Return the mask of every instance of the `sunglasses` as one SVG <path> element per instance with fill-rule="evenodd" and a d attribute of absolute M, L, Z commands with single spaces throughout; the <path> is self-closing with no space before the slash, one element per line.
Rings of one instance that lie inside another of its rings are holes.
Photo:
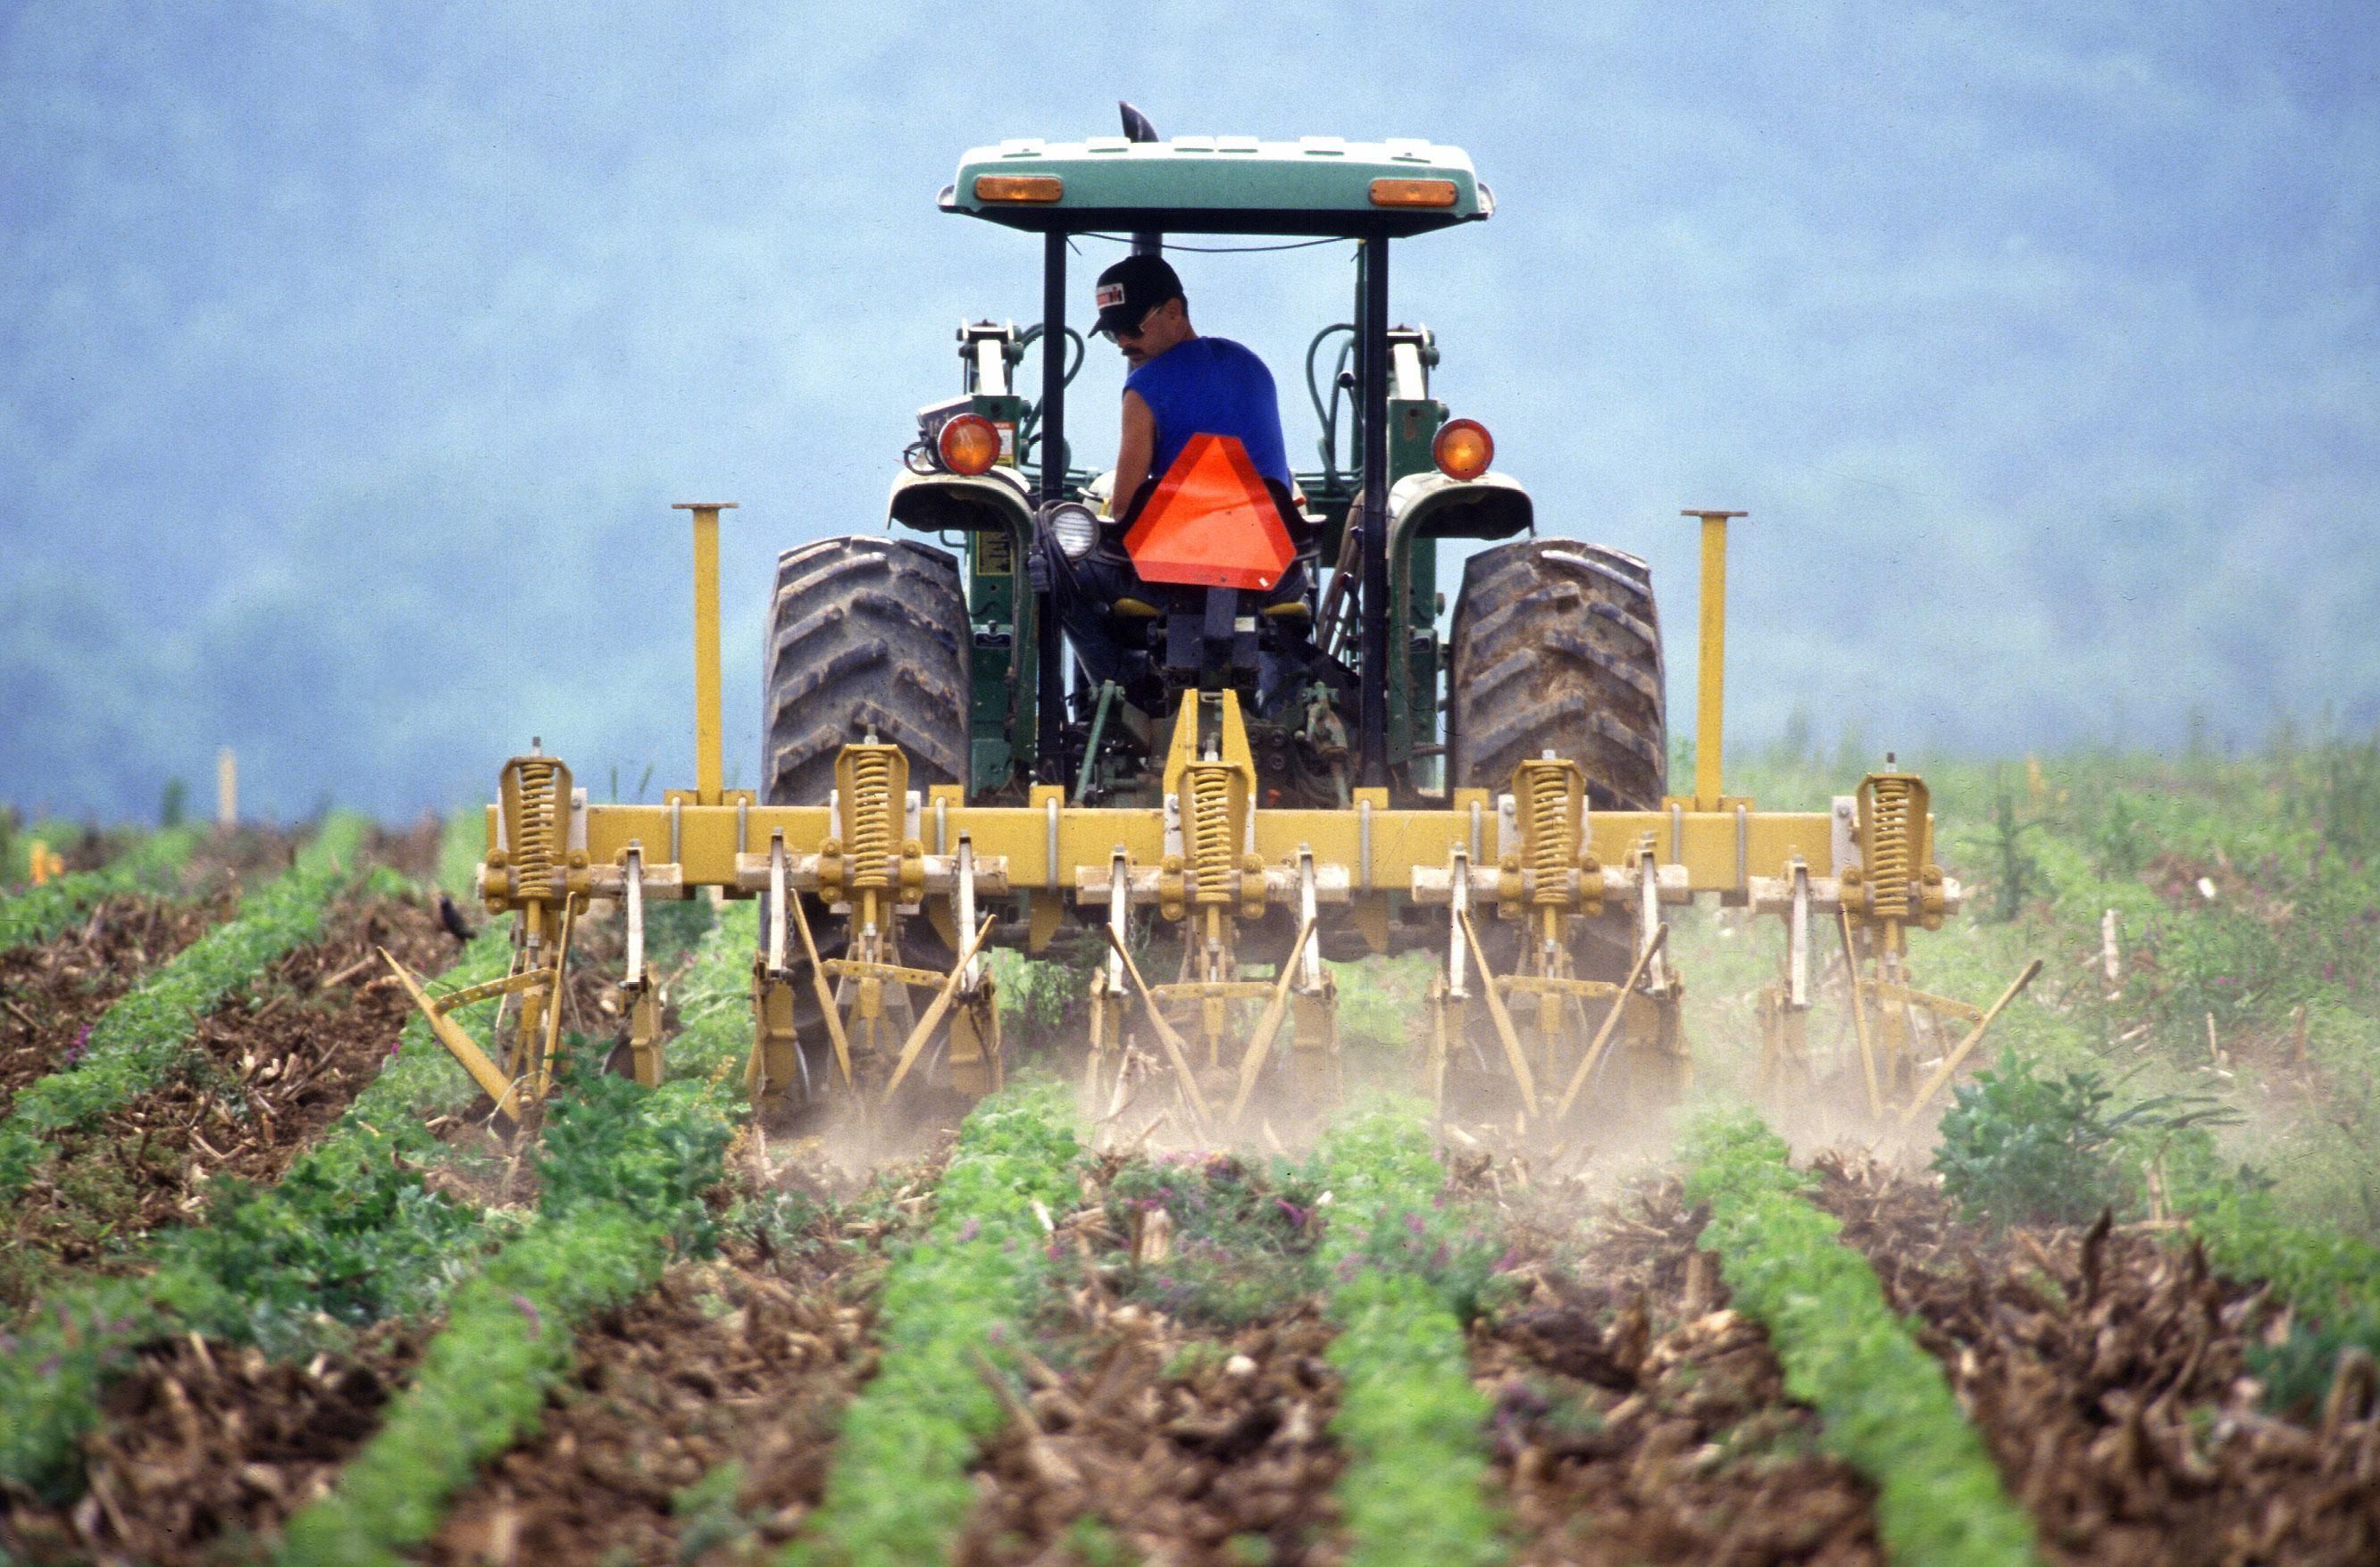
<path fill-rule="evenodd" d="M 1145 334 L 1149 319 L 1160 307 L 1152 306 L 1143 311 L 1135 324 L 1129 327 L 1117 327 L 1099 330 L 1099 334 L 1112 342 L 1119 342 L 1127 338 L 1136 339 Z"/>

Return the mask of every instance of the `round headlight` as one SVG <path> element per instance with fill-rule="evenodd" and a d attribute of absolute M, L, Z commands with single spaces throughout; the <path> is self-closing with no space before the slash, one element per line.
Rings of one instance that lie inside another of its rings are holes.
<path fill-rule="evenodd" d="M 976 414 L 962 414 L 944 423 L 938 439 L 939 453 L 945 467 L 954 473 L 970 476 L 981 475 L 993 466 L 1001 455 L 1000 433 L 990 421 Z"/>
<path fill-rule="evenodd" d="M 1098 525 L 1096 516 L 1087 506 L 1076 502 L 1063 502 L 1055 506 L 1047 514 L 1051 536 L 1063 555 L 1070 560 L 1080 560 L 1091 551 L 1097 540 Z"/>
<path fill-rule="evenodd" d="M 1450 477 L 1461 480 L 1475 480 L 1488 469 L 1494 456 L 1493 441 L 1485 427 L 1466 418 L 1450 420 L 1439 431 L 1433 443 L 1433 457 L 1438 467 Z"/>

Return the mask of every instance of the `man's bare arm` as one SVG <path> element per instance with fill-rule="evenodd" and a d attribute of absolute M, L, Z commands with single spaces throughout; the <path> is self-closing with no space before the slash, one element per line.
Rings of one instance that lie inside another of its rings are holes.
<path fill-rule="evenodd" d="M 1156 435 L 1153 413 L 1145 400 L 1135 392 L 1127 390 L 1123 395 L 1121 433 L 1116 461 L 1114 485 L 1110 508 L 1111 516 L 1120 520 L 1148 475 L 1153 459 Z"/>

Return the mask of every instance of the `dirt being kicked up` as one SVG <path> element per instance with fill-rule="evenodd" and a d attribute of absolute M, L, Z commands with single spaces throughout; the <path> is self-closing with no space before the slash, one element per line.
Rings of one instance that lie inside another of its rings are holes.
<path fill-rule="evenodd" d="M 1685 1209 L 1676 1182 L 1643 1187 L 1600 1214 L 1584 1257 L 1559 1266 L 1539 1237 L 1518 1271 L 1529 1281 L 1526 1295 L 1474 1330 L 1474 1378 L 1496 1398 L 1494 1471 L 1525 1563 L 1628 1567 L 1634 1563 L 1876 1565 L 1884 1560 L 1873 1528 L 1873 1489 L 1842 1462 L 1817 1451 L 1815 1413 L 1786 1398 L 1780 1368 L 1759 1326 L 1727 1308 L 1715 1257 L 1695 1248 L 1703 1218 Z"/>
<path fill-rule="evenodd" d="M 334 908 L 322 940 L 292 952 L 202 1021 L 188 1071 L 88 1127 L 59 1136 L 56 1160 L 9 1210 L 5 1233 L 15 1263 L 0 1280 L 0 1304 L 18 1306 L 52 1265 L 115 1265 L 132 1240 L 162 1225 L 187 1221 L 204 1208 L 204 1183 L 220 1173 L 266 1184 L 278 1177 L 297 1153 L 325 1131 L 380 1071 L 411 1013 L 410 1002 L 387 974 L 378 950 L 384 947 L 418 971 L 434 972 L 450 963 L 456 948 L 430 910 L 408 899 L 378 898 Z"/>
<path fill-rule="evenodd" d="M 67 1065 L 99 1017 L 142 977 L 188 946 L 234 907 L 226 895 L 206 902 L 174 902 L 138 893 L 106 898 L 74 927 L 49 941 L 0 954 L 0 1114 L 27 1084 Z"/>
<path fill-rule="evenodd" d="M 2285 1329 L 2283 1313 L 2266 1294 L 2213 1276 L 2196 1247 L 2110 1225 L 2019 1232 L 2001 1241 L 1960 1222 L 1953 1206 L 1931 1184 L 1856 1158 L 1821 1156 L 1819 1200 L 1844 1221 L 1842 1239 L 1870 1257 L 1895 1308 L 1919 1317 L 1924 1344 L 1940 1359 L 2016 1495 L 2036 1518 L 2045 1549 L 2058 1562 L 2168 1567 L 2380 1562 L 2380 1416 L 2367 1363 L 2345 1370 L 2304 1424 L 2270 1415 L 2248 1365 L 2251 1343 Z"/>

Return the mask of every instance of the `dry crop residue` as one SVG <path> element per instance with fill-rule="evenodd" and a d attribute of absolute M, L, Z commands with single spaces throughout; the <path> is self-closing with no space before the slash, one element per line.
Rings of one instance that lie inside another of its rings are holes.
<path fill-rule="evenodd" d="M 1035 1391 L 1013 1404 L 1010 1423 L 989 1452 L 978 1477 L 985 1489 L 957 1555 L 971 1567 L 1046 1561 L 1081 1519 L 1097 1519 L 1151 1560 L 1186 1567 L 1244 1562 L 1231 1541 L 1253 1536 L 1266 1540 L 1268 1561 L 1286 1566 L 1322 1559 L 1313 1549 L 1335 1520 L 1327 1498 L 1343 1461 L 1324 1432 L 1336 1401 L 1336 1378 L 1321 1358 L 1330 1332 L 1311 1310 L 1243 1330 L 1202 1354 L 1184 1354 L 1192 1342 L 1162 1318 L 1128 1304 L 1110 1312 L 1081 1345 L 1076 1368 L 1062 1374 L 1044 1365 L 1034 1368 Z"/>
<path fill-rule="evenodd" d="M 1114 1542 L 1120 1558 L 1183 1567 L 1233 1567 L 1254 1557 L 1285 1567 L 1333 1561 L 1338 1512 L 1330 1494 L 1345 1461 L 1326 1429 L 1338 1405 L 1339 1378 L 1322 1358 L 1331 1335 L 1312 1297 L 1293 1290 L 1238 1328 L 1203 1327 L 1125 1296 L 1135 1283 L 1158 1285 L 1201 1241 L 1151 1229 L 1146 1212 L 1129 1233 L 1110 1222 L 1110 1186 L 1121 1174 L 1151 1167 L 1141 1156 L 1109 1154 L 1085 1169 L 1082 1207 L 1054 1219 L 1050 1257 L 1060 1275 L 1047 1312 L 1010 1343 L 1029 1382 L 1020 1390 L 987 1364 L 980 1369 L 1008 1404 L 1009 1419 L 977 1467 L 979 1494 L 954 1556 L 968 1567 L 990 1567 L 1098 1557 L 1100 1538 Z M 1188 1163 L 1232 1171 L 1265 1208 L 1275 1200 L 1253 1166 L 1219 1155 Z M 1250 1254 L 1235 1263 L 1261 1270 L 1267 1260 Z"/>
<path fill-rule="evenodd" d="M 30 1562 L 129 1561 L 158 1567 L 203 1567 L 245 1557 L 239 1542 L 269 1535 L 299 1505 L 324 1488 L 378 1425 L 382 1407 L 410 1368 L 419 1340 L 393 1328 L 368 1334 L 348 1353 L 294 1364 L 272 1361 L 255 1347 L 236 1348 L 189 1336 L 152 1343 L 106 1397 L 103 1425 L 84 1442 L 90 1490 L 73 1505 L 48 1509 L 13 1493 L 0 1512 L 0 1540 Z"/>
<path fill-rule="evenodd" d="M 104 900 L 74 927 L 50 941 L 0 954 L 0 1113 L 5 1113 L 17 1093 L 28 1084 L 67 1064 L 85 1030 L 149 970 L 176 955 L 234 909 L 227 897 L 205 903 L 167 902 L 141 894 L 123 894 Z"/>
<path fill-rule="evenodd" d="M 108 1265 L 126 1240 L 196 1215 L 203 1206 L 203 1182 L 220 1172 L 264 1184 L 277 1178 L 292 1158 L 328 1127 L 379 1072 L 412 1010 L 403 991 L 387 978 L 378 950 L 383 946 L 415 968 L 434 971 L 451 961 L 455 946 L 430 912 L 408 900 L 382 898 L 336 909 L 322 940 L 294 951 L 205 1019 L 195 1040 L 197 1070 L 137 1098 L 93 1125 L 60 1135 L 58 1164 L 28 1189 L 7 1218 L 7 1240 L 67 1266 Z"/>
<path fill-rule="evenodd" d="M 1883 1561 L 1872 1521 L 1873 1490 L 1845 1464 L 1815 1449 L 1816 1415 L 1785 1396 L 1780 1369 L 1759 1326 L 1725 1307 L 1715 1258 L 1695 1249 L 1703 1218 L 1683 1207 L 1674 1180 L 1609 1206 L 1596 1221 L 1585 1257 L 1565 1269 L 1548 1256 L 1548 1233 L 1516 1221 L 1529 1294 L 1474 1330 L 1474 1376 L 1496 1397 L 1494 1470 L 1527 1563 L 1823 1564 L 1864 1567 Z"/>
<path fill-rule="evenodd" d="M 853 1302 L 866 1263 L 824 1226 L 814 1226 L 795 1256 L 792 1238 L 765 1247 L 735 1242 L 715 1261 L 673 1269 L 654 1292 L 580 1330 L 574 1376 L 546 1409 L 538 1436 L 497 1459 L 451 1508 L 424 1561 L 469 1567 L 487 1562 L 604 1561 L 674 1564 L 708 1560 L 747 1560 L 742 1551 L 785 1541 L 822 1494 L 837 1420 L 854 1388 L 874 1369 L 868 1307 Z M 732 1462 L 742 1468 L 716 1496 L 698 1489 Z"/>
<path fill-rule="evenodd" d="M 2380 1561 L 2380 1417 L 2368 1394 L 2336 1401 L 2318 1425 L 2298 1426 L 2260 1413 L 2245 1351 L 2269 1312 L 2262 1293 L 2210 1275 L 2200 1253 L 2108 1227 L 2019 1232 L 2000 1244 L 1960 1224 L 1951 1204 L 1929 1184 L 1858 1158 L 1821 1155 L 1819 1201 L 1843 1221 L 1842 1239 L 1870 1257 L 1894 1306 L 1923 1319 L 1922 1342 L 1940 1359 L 2015 1492 L 2039 1523 L 2044 1548 L 2056 1561 L 2129 1567 L 2209 1567 L 2235 1563 L 2344 1563 Z"/>

